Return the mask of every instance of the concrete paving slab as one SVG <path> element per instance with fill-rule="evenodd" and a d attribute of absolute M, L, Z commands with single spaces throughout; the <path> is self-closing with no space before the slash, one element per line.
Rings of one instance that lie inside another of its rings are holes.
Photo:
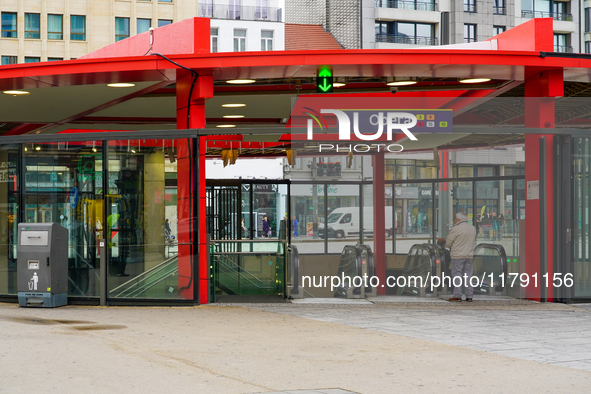
<path fill-rule="evenodd" d="M 435 305 L 354 305 L 302 306 L 290 304 L 256 307 L 203 306 L 192 308 L 111 308 L 70 306 L 56 309 L 32 309 L 0 304 L 0 366 L 0 393 L 51 392 L 68 393 L 192 392 L 210 394 L 233 394 L 287 392 L 302 390 L 325 392 L 330 388 L 364 394 L 390 394 L 394 392 L 488 393 L 555 392 L 588 393 L 591 386 L 591 372 L 578 369 L 588 363 L 584 360 L 566 362 L 564 367 L 547 362 L 552 355 L 538 355 L 538 362 L 442 343 L 447 338 L 461 341 L 461 329 L 482 333 L 495 331 L 493 322 L 522 312 L 527 323 L 516 321 L 513 332 L 527 332 L 528 323 L 540 329 L 538 315 L 547 322 L 569 323 L 581 328 L 581 342 L 588 343 L 589 312 L 579 308 L 577 313 L 569 308 L 555 309 L 551 306 L 519 305 L 502 306 L 487 304 L 479 307 L 463 308 Z M 396 328 L 400 319 L 407 320 L 405 335 L 393 334 L 377 327 L 370 329 L 351 325 L 372 322 Z M 554 327 L 546 332 L 548 340 L 560 349 L 560 333 Z M 417 339 L 411 336 L 432 335 L 436 340 Z M 421 332 L 413 333 L 412 326 L 421 322 Z M 524 357 L 537 355 L 521 350 Z M 466 320 L 471 315 L 475 321 Z"/>
<path fill-rule="evenodd" d="M 372 305 L 372 303 L 366 299 L 354 299 L 332 298 L 305 298 L 303 299 L 295 299 L 291 300 L 291 304 L 324 304 L 347 305 Z"/>
<path fill-rule="evenodd" d="M 368 298 L 368 301 L 375 303 L 436 303 L 445 303 L 449 301 L 441 299 L 437 297 L 423 297 L 401 296 L 380 296 L 376 297 Z"/>

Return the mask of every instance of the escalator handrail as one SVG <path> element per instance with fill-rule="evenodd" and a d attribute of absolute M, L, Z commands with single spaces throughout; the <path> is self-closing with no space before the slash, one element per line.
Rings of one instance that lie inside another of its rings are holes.
<path fill-rule="evenodd" d="M 439 256 L 440 264 L 445 261 L 444 257 L 438 247 L 432 244 L 425 243 L 421 244 L 415 244 L 410 247 L 407 257 L 407 263 L 408 261 L 408 256 L 412 256 L 412 252 L 416 249 L 426 249 L 429 253 L 430 270 L 430 274 L 432 277 L 437 275 L 437 263 L 436 261 Z M 403 273 L 413 267 L 407 267 L 406 262 L 403 271 Z"/>
<path fill-rule="evenodd" d="M 291 251 L 290 255 L 292 256 L 291 261 L 293 268 L 293 275 L 292 280 L 293 284 L 291 294 L 299 294 L 299 253 L 296 245 L 288 245 Z"/>
<path fill-rule="evenodd" d="M 481 248 L 491 249 L 495 249 L 499 252 L 500 258 L 501 267 L 501 271 L 503 274 L 505 280 L 507 279 L 508 273 L 507 259 L 505 250 L 503 246 L 499 244 L 482 243 L 475 246 L 474 251 L 474 255 L 476 255 L 476 251 Z"/>
<path fill-rule="evenodd" d="M 152 281 L 148 283 L 147 281 L 142 285 L 135 289 L 130 286 L 130 288 L 126 289 L 116 296 L 114 298 L 121 297 L 130 298 L 134 298 L 146 291 L 155 286 L 164 280 L 178 271 L 178 266 L 173 268 L 156 278 Z"/>
<path fill-rule="evenodd" d="M 361 251 L 359 247 L 351 245 L 347 245 L 343 248 L 343 252 L 341 254 L 341 259 L 347 249 L 353 248 L 355 252 L 355 256 L 356 262 L 355 268 L 356 272 L 356 276 L 361 277 L 362 277 L 362 264 Z M 359 286 L 352 286 L 355 287 L 352 294 L 356 294 L 356 295 L 361 293 L 361 287 Z M 339 262 L 339 269 L 341 265 L 339 260 Z"/>
<path fill-rule="evenodd" d="M 234 264 L 233 262 L 229 263 L 218 259 L 218 267 L 224 266 L 230 270 L 238 274 L 253 285 L 261 289 L 267 282 L 263 281 L 253 274 L 247 270 L 243 268 L 238 266 L 238 264 Z M 250 279 L 253 279 L 259 282 L 260 286 L 255 283 Z M 219 256 L 225 255 L 223 254 L 217 254 L 213 257 Z M 245 273 L 251 277 L 249 278 L 245 275 Z M 240 270 L 235 269 L 240 267 Z"/>

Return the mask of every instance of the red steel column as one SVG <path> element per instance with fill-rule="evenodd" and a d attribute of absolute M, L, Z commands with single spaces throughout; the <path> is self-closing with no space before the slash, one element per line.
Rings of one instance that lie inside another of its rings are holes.
<path fill-rule="evenodd" d="M 380 280 L 381 285 L 386 283 L 386 251 L 385 244 L 386 240 L 385 233 L 386 222 L 385 217 L 385 158 L 383 152 L 377 152 L 373 157 L 373 217 L 374 225 L 373 229 L 374 235 L 374 258 L 376 269 L 376 274 Z M 386 295 L 386 287 L 379 286 L 377 290 L 377 295 Z"/>
<path fill-rule="evenodd" d="M 532 67 L 526 67 L 525 74 L 525 128 L 554 128 L 555 120 L 555 97 L 560 97 L 564 95 L 563 70 Z M 540 203 L 538 199 L 528 200 L 526 195 L 525 244 L 525 272 L 530 278 L 530 284 L 525 290 L 525 298 L 539 300 L 542 280 L 540 246 L 540 229 L 541 225 L 540 210 Z M 554 227 L 553 208 L 553 135 L 546 135 L 546 177 L 545 182 L 546 188 L 547 226 L 545 230 L 547 235 L 547 268 L 550 284 L 547 294 L 549 301 L 553 298 L 552 280 L 553 270 Z M 527 181 L 540 181 L 539 160 L 539 139 L 545 135 L 537 134 L 525 134 L 525 178 L 527 191 Z M 538 278 L 538 287 L 533 286 L 532 275 L 537 274 Z"/>
<path fill-rule="evenodd" d="M 192 152 L 193 146 L 191 139 L 179 139 L 177 153 L 177 198 L 178 220 L 178 244 L 179 286 L 181 298 L 193 300 L 195 282 L 199 281 L 200 300 L 207 300 L 207 286 L 203 285 L 203 271 L 207 269 L 206 265 L 205 240 L 205 220 L 200 217 L 199 228 L 200 240 L 194 238 L 194 220 L 197 213 L 193 211 L 194 196 L 205 197 L 205 187 L 204 164 L 201 160 L 203 169 L 197 178 L 197 184 L 195 184 L 193 175 L 194 161 L 199 152 Z M 211 74 L 199 71 L 199 75 L 193 87 L 194 75 L 185 70 L 177 70 L 177 129 L 201 129 L 205 127 L 205 99 L 213 97 L 213 78 Z M 194 272 L 193 256 L 200 250 L 199 257 L 198 271 Z M 189 95 L 191 91 L 191 102 L 189 110 Z M 201 209 L 201 215 L 205 215 L 205 209 Z M 200 155 L 200 159 L 205 158 Z"/>

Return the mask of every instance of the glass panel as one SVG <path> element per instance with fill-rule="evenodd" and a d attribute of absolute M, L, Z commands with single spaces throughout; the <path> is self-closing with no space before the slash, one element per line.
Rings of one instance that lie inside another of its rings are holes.
<path fill-rule="evenodd" d="M 25 13 L 25 38 L 36 39 L 40 38 L 40 14 L 33 14 Z"/>
<path fill-rule="evenodd" d="M 587 138 L 573 138 L 573 150 L 574 196 L 574 229 L 573 233 L 574 253 L 573 257 L 574 263 L 574 297 L 577 298 L 591 296 L 591 254 L 589 237 L 591 233 L 590 207 L 591 205 L 590 181 L 589 170 L 591 163 L 591 149 L 590 145 L 591 141 Z"/>
<path fill-rule="evenodd" d="M 129 37 L 129 18 L 115 18 L 115 40 L 116 42 L 124 39 L 128 37 Z"/>
<path fill-rule="evenodd" d="M 280 236 L 279 231 L 282 219 L 287 222 L 287 185 L 269 184 L 255 184 L 252 185 L 253 189 L 253 219 L 256 224 L 255 228 L 254 238 L 276 238 Z"/>
<path fill-rule="evenodd" d="M 70 25 L 71 23 L 71 34 L 70 39 L 75 40 L 86 41 L 85 26 L 85 16 L 80 16 L 72 15 Z"/>
<path fill-rule="evenodd" d="M 158 27 L 160 27 L 168 25 L 173 23 L 172 20 L 158 20 Z"/>
<path fill-rule="evenodd" d="M 17 13 L 7 13 L 3 12 L 1 15 L 2 21 L 2 33 L 1 38 L 17 38 Z"/>
<path fill-rule="evenodd" d="M 429 242 L 433 234 L 432 183 L 410 183 L 406 184 L 396 184 L 394 191 L 396 202 L 396 208 L 398 220 L 398 230 L 396 233 L 396 254 L 407 254 L 413 244 Z"/>
<path fill-rule="evenodd" d="M 63 40 L 63 15 L 48 15 L 48 39 Z"/>
<path fill-rule="evenodd" d="M 261 31 L 261 37 L 266 38 L 273 38 L 273 31 L 263 31 L 265 30 Z"/>
<path fill-rule="evenodd" d="M 291 184 L 291 215 L 295 216 L 294 225 L 297 220 L 297 236 L 293 233 L 291 242 L 297 245 L 299 254 L 320 253 L 324 253 L 324 242 L 319 233 L 319 228 L 324 219 L 324 185 L 301 184 Z M 335 197 L 329 197 L 329 207 L 338 207 L 339 202 L 335 200 Z"/>
<path fill-rule="evenodd" d="M 38 57 L 25 57 L 25 63 L 33 63 L 40 62 L 40 58 Z"/>
<path fill-rule="evenodd" d="M 359 241 L 362 224 L 360 206 L 360 185 L 354 184 L 345 185 L 331 184 L 326 185 L 329 199 L 327 223 L 328 253 L 342 253 L 345 245 L 356 245 Z M 318 226 L 322 237 L 324 237 L 324 224 Z M 324 186 L 319 186 L 319 194 L 324 194 Z M 364 220 L 368 220 L 364 216 L 368 216 L 374 217 L 368 212 L 363 212 Z M 367 209 L 372 210 L 371 206 Z"/>
<path fill-rule="evenodd" d="M 177 178 L 177 167 L 189 165 L 185 159 L 177 159 L 179 144 L 186 144 L 186 140 L 126 140 L 110 142 L 108 157 L 108 190 L 106 198 L 106 238 L 108 242 L 108 293 L 110 298 L 145 298 L 162 299 L 192 298 L 192 248 L 191 217 L 185 217 L 190 210 L 191 176 Z"/>
<path fill-rule="evenodd" d="M 396 34 L 400 35 L 404 35 L 410 37 L 414 37 L 415 35 L 415 24 L 413 23 L 406 23 L 398 22 L 397 25 L 397 32 Z"/>
<path fill-rule="evenodd" d="M 19 179 L 17 173 L 19 148 L 15 145 L 5 145 L 0 147 L 0 255 L 0 294 L 17 294 L 16 263 L 16 237 L 18 224 L 21 220 L 19 217 L 19 212 L 18 183 Z"/>
<path fill-rule="evenodd" d="M 151 19 L 137 19 L 137 34 L 143 33 L 144 32 L 149 31 L 149 30 L 151 26 Z"/>
<path fill-rule="evenodd" d="M 1 59 L 1 65 L 16 64 L 17 62 L 17 56 L 2 56 Z"/>
<path fill-rule="evenodd" d="M 476 189 L 476 201 L 477 209 L 476 211 L 478 235 L 477 236 L 478 242 L 495 243 L 498 239 L 498 220 L 499 210 L 504 202 L 500 194 L 499 185 L 500 181 L 480 181 L 475 183 Z"/>
<path fill-rule="evenodd" d="M 25 172 L 25 214 L 24 223 L 56 223 L 68 229 L 69 234 L 68 269 L 69 280 L 68 295 L 73 296 L 99 296 L 99 267 L 100 259 L 97 240 L 103 237 L 104 224 L 103 220 L 102 171 L 102 143 L 82 142 L 70 142 L 68 143 L 49 143 L 26 145 L 23 151 Z"/>

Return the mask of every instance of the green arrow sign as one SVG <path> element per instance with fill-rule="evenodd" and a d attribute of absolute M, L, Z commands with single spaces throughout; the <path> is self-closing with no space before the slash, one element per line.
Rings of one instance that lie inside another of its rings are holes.
<path fill-rule="evenodd" d="M 317 89 L 317 93 L 333 93 L 333 78 L 332 71 L 329 67 L 323 66 L 318 72 L 316 82 Z"/>

